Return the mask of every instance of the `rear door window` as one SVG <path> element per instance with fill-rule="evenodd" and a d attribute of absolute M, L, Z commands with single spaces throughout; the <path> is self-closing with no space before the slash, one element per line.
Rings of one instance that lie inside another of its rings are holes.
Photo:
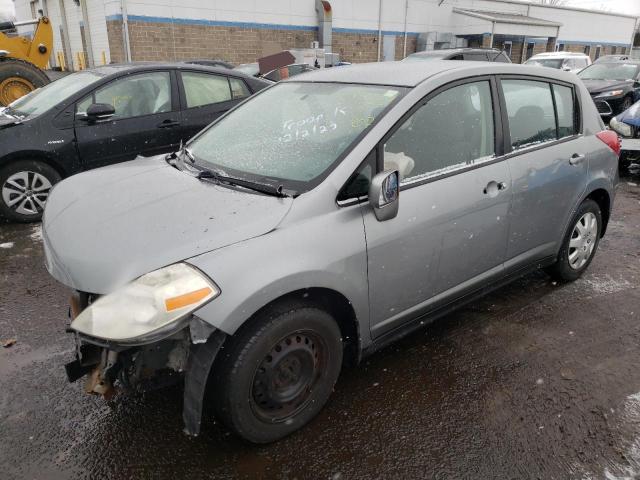
<path fill-rule="evenodd" d="M 576 117 L 575 112 L 575 102 L 572 88 L 565 86 L 553 84 L 552 86 L 555 103 L 557 109 L 558 127 L 558 138 L 561 138 L 573 135 L 577 133 Z"/>
<path fill-rule="evenodd" d="M 192 108 L 210 104 L 220 103 L 232 100 L 232 95 L 230 85 L 227 77 L 220 75 L 216 75 L 194 72 L 182 72 L 181 76 L 185 94 L 187 108 Z"/>
<path fill-rule="evenodd" d="M 535 145 L 556 139 L 556 125 L 551 85 L 546 82 L 526 80 L 505 79 L 501 81 L 505 100 L 511 139 L 511 145 L 513 149 L 517 149 Z"/>

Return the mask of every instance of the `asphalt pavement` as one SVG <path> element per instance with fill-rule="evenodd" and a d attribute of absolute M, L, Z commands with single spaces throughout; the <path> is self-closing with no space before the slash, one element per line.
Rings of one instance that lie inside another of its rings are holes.
<path fill-rule="evenodd" d="M 16 343 L 0 350 L 0 479 L 244 478 L 327 479 L 421 478 L 456 479 L 524 478 L 563 479 L 640 478 L 640 186 L 640 176 L 623 177 L 608 231 L 586 276 L 571 284 L 558 284 L 538 271 L 437 322 L 370 357 L 361 365 L 344 371 L 327 406 L 309 426 L 276 444 L 256 447 L 234 438 L 207 413 L 202 435 L 194 440 L 182 435 L 181 391 L 176 388 L 127 399 L 112 405 L 83 393 L 82 383 L 68 384 L 62 366 L 72 358 L 73 340 L 66 334 L 68 290 L 49 277 L 43 265 L 40 226 L 0 224 L 0 342 L 15 338 Z"/>

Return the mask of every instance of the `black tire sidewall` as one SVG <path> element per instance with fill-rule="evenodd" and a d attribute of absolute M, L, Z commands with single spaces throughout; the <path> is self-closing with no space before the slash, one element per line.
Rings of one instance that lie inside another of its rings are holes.
<path fill-rule="evenodd" d="M 13 76 L 22 77 L 29 81 L 37 88 L 38 88 L 50 83 L 50 80 L 45 73 L 33 65 L 23 61 L 14 59 L 9 59 L 0 61 L 0 81 Z"/>
<path fill-rule="evenodd" d="M 551 268 L 549 272 L 556 279 L 562 281 L 573 281 L 579 278 L 589 266 L 596 254 L 599 244 L 602 228 L 602 217 L 599 205 L 591 199 L 587 199 L 578 208 L 572 218 L 564 237 L 557 261 Z M 579 269 L 573 269 L 569 264 L 568 253 L 569 255 L 569 243 L 576 224 L 581 217 L 588 212 L 592 213 L 596 216 L 598 227 L 598 235 L 596 236 L 595 243 L 591 256 L 585 264 Z"/>
<path fill-rule="evenodd" d="M 2 197 L 1 190 L 7 178 L 16 173 L 22 171 L 34 171 L 39 173 L 44 176 L 54 185 L 61 180 L 60 174 L 52 167 L 44 162 L 33 160 L 22 160 L 0 167 L 0 217 L 4 218 L 10 221 L 24 223 L 39 221 L 41 218 L 41 214 L 28 216 L 18 214 L 7 206 Z"/>
<path fill-rule="evenodd" d="M 221 353 L 221 358 L 217 359 L 213 374 L 213 399 L 216 416 L 235 434 L 252 443 L 269 443 L 289 435 L 309 422 L 322 408 L 330 396 L 341 369 L 343 351 L 339 328 L 334 319 L 325 311 L 312 306 L 297 306 L 274 312 L 267 312 L 229 339 Z M 323 339 L 327 348 L 327 366 L 320 374 L 306 408 L 285 422 L 277 423 L 268 423 L 257 415 L 253 409 L 251 400 L 253 379 L 255 372 L 265 357 L 280 340 L 288 335 L 301 330 L 311 331 Z"/>

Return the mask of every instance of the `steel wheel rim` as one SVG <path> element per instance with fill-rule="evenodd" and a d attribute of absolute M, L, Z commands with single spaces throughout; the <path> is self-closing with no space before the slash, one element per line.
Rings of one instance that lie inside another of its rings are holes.
<path fill-rule="evenodd" d="M 252 383 L 250 399 L 254 412 L 264 421 L 271 423 L 287 422 L 301 411 L 309 404 L 313 390 L 326 367 L 327 353 L 327 346 L 320 336 L 310 331 L 298 331 L 284 337 L 274 345 L 255 371 Z"/>
<path fill-rule="evenodd" d="M 23 171 L 15 173 L 8 177 L 2 186 L 2 197 L 5 204 L 10 210 L 22 215 L 31 216 L 39 214 L 43 211 L 52 186 L 50 180 L 40 173 L 31 171 Z"/>
<path fill-rule="evenodd" d="M 7 105 L 27 94 L 36 89 L 35 86 L 29 81 L 20 77 L 9 77 L 0 82 L 0 103 Z"/>
<path fill-rule="evenodd" d="M 598 224 L 596 216 L 591 212 L 587 212 L 578 220 L 573 229 L 569 243 L 568 257 L 569 265 L 572 269 L 577 270 L 581 268 L 588 262 L 592 255 L 597 241 L 598 231 Z"/>

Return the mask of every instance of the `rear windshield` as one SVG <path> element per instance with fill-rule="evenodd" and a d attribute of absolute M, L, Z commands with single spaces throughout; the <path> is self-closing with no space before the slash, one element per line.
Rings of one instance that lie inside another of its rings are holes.
<path fill-rule="evenodd" d="M 525 62 L 525 64 L 529 65 L 542 66 L 550 68 L 554 68 L 559 69 L 562 67 L 563 59 L 531 59 Z"/>
<path fill-rule="evenodd" d="M 635 64 L 617 63 L 598 63 L 590 66 L 579 72 L 578 76 L 584 80 L 625 80 L 634 79 L 637 77 L 640 66 Z"/>

